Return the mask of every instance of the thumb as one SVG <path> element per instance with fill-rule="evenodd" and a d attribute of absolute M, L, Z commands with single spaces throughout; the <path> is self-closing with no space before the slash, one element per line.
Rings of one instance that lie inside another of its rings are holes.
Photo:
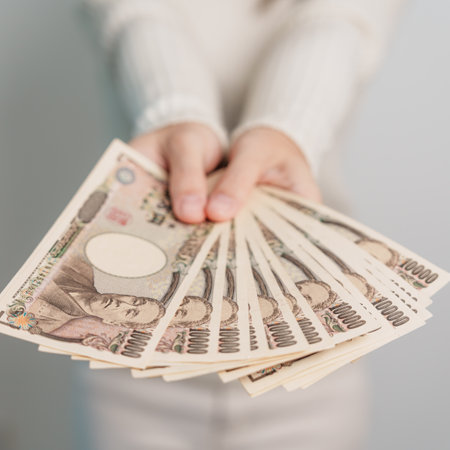
<path fill-rule="evenodd" d="M 243 152 L 236 155 L 232 160 L 210 195 L 206 208 L 206 214 L 209 219 L 215 221 L 225 221 L 233 218 L 246 201 L 253 188 L 257 183 L 261 173 L 261 162 L 256 160 L 247 153 Z"/>

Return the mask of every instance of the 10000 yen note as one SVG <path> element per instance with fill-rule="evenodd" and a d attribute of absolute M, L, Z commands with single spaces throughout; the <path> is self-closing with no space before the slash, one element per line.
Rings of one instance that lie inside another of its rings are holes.
<path fill-rule="evenodd" d="M 263 222 L 278 224 L 283 233 L 317 260 L 337 280 L 354 296 L 358 296 L 365 308 L 382 324 L 387 325 L 383 328 L 403 334 L 419 327 L 424 323 L 411 307 L 402 301 L 401 296 L 395 296 L 396 292 L 391 291 L 390 288 L 381 283 L 373 274 L 364 267 L 364 263 L 357 253 L 351 251 L 355 248 L 340 248 L 341 244 L 347 244 L 342 237 L 327 234 L 322 234 L 318 239 L 303 230 L 306 225 L 305 221 L 299 221 L 295 224 L 285 222 L 273 211 L 260 204 L 256 209 L 256 213 Z M 336 254 L 334 249 L 338 249 L 340 256 Z M 315 230 L 314 226 L 309 228 Z"/>
<path fill-rule="evenodd" d="M 280 344 L 289 351 L 289 355 L 271 358 L 274 365 L 292 359 L 293 353 L 297 358 L 333 346 L 331 339 L 314 312 L 308 302 L 288 275 L 265 241 L 261 231 L 252 217 L 247 214 L 245 224 L 246 237 L 253 252 L 252 259 L 253 273 L 258 289 L 258 296 L 265 323 L 267 339 L 276 343 L 270 345 L 272 354 L 276 354 L 276 345 Z M 244 367 L 239 367 L 223 371 L 219 374 L 223 382 L 228 382 L 268 366 L 270 362 L 265 358 L 261 358 Z M 281 307 L 288 318 L 290 327 L 294 330 L 295 334 L 300 333 L 301 337 L 295 337 L 299 342 L 294 344 L 291 332 L 284 321 L 274 322 L 279 316 Z"/>
<path fill-rule="evenodd" d="M 182 301 L 177 311 L 165 331 L 156 348 L 155 359 L 162 362 L 197 362 L 206 361 L 211 362 L 218 358 L 217 348 L 223 298 L 229 231 L 229 223 L 220 225 L 225 228 L 209 252 L 200 271 Z"/>
<path fill-rule="evenodd" d="M 314 219 L 309 215 L 291 206 L 272 197 L 259 195 L 258 199 L 272 209 L 286 221 L 285 227 L 294 227 L 295 238 L 302 240 L 303 244 L 310 247 L 312 253 L 317 252 L 325 255 L 336 263 L 344 264 L 343 272 L 347 278 L 351 277 L 352 285 L 356 280 L 354 275 L 357 270 L 372 278 L 379 287 L 384 287 L 396 298 L 400 299 L 406 306 L 419 314 L 421 318 L 426 319 L 431 316 L 424 306 L 431 301 L 425 298 L 399 276 L 371 255 L 339 233 Z M 353 266 L 359 269 L 349 270 L 347 266 Z M 340 258 L 334 257 L 339 252 Z M 335 250 L 330 253 L 329 249 Z M 316 245 L 320 241 L 319 247 Z"/>
<path fill-rule="evenodd" d="M 273 288 L 270 287 L 266 278 L 273 276 L 263 260 L 256 261 L 254 251 L 260 251 L 246 240 L 246 229 L 245 212 L 241 212 L 235 220 L 236 246 L 242 256 L 242 262 L 239 266 L 240 281 L 237 286 L 242 288 L 241 293 L 248 299 L 248 311 L 249 329 L 248 333 L 250 348 L 249 358 L 253 359 L 273 357 L 278 354 L 291 353 L 306 348 L 308 344 L 301 332 L 289 305 L 277 286 L 277 292 L 273 292 Z"/>
<path fill-rule="evenodd" d="M 380 261 L 391 270 L 402 278 L 417 291 L 420 291 L 429 296 L 433 295 L 450 280 L 450 274 L 416 254 L 368 227 L 326 206 L 307 200 L 289 192 L 273 188 L 265 187 L 264 191 L 270 195 L 311 216 L 318 221 L 340 233 Z"/>
<path fill-rule="evenodd" d="M 362 265 L 358 266 L 361 272 L 357 272 L 355 266 L 347 265 L 341 260 L 328 248 L 311 239 L 311 236 L 302 235 L 288 224 L 284 224 L 274 213 L 260 206 L 254 209 L 260 218 L 273 225 L 281 231 L 283 226 L 291 231 L 289 242 L 294 243 L 299 241 L 310 254 L 321 252 L 320 260 L 327 259 L 327 268 L 336 279 L 341 275 L 345 275 L 351 283 L 346 283 L 346 288 L 358 289 L 370 303 L 373 313 L 377 314 L 380 321 L 385 322 L 385 326 L 365 336 L 359 337 L 336 347 L 305 358 L 285 362 L 274 367 L 254 367 L 260 372 L 256 372 L 243 381 L 246 388 L 254 394 L 267 391 L 268 387 L 273 388 L 297 376 L 301 378 L 311 370 L 316 370 L 317 366 L 329 365 L 330 361 L 343 360 L 349 362 L 355 357 L 350 355 L 358 350 L 358 355 L 364 354 L 364 348 L 371 349 L 376 342 L 388 342 L 422 325 L 423 321 L 410 309 L 399 300 L 391 295 L 392 300 L 390 300 L 378 290 L 385 291 L 385 287 L 381 285 L 366 271 L 362 270 Z M 276 375 L 268 381 L 255 382 L 253 381 L 276 371 Z M 296 227 L 303 225 L 300 221 L 296 221 Z M 345 255 L 347 264 L 351 255 Z M 388 327 L 392 333 L 386 333 Z M 305 242 L 308 237 L 311 242 Z M 332 243 L 337 244 L 335 238 Z"/>
<path fill-rule="evenodd" d="M 15 277 L 0 296 L 0 332 L 22 339 L 91 358 L 139 368 L 145 368 L 164 330 L 175 313 L 219 232 L 212 224 L 206 223 L 198 226 L 181 224 L 172 215 L 168 197 L 166 175 L 161 169 L 124 144 L 116 141 L 109 148 L 56 222 Z"/>
<path fill-rule="evenodd" d="M 216 353 L 216 360 L 227 360 L 238 359 L 248 357 L 250 349 L 248 309 L 248 304 L 246 296 L 246 281 L 242 274 L 242 267 L 245 256 L 242 252 L 242 239 L 238 234 L 234 223 L 232 223 L 229 232 L 228 246 L 226 255 L 225 278 L 223 288 L 221 312 L 220 321 L 218 325 L 218 331 Z"/>
<path fill-rule="evenodd" d="M 376 332 L 367 336 L 360 337 L 352 341 L 340 344 L 331 352 L 326 351 L 323 355 L 319 354 L 313 355 L 307 366 L 297 365 L 291 373 L 294 376 L 285 377 L 285 380 L 281 383 L 288 391 L 308 387 L 328 375 L 342 367 L 381 347 L 398 338 L 397 336 L 383 336 L 385 337 L 374 336 Z"/>
<path fill-rule="evenodd" d="M 308 343 L 299 326 L 293 313 L 297 307 L 297 303 L 294 298 L 285 297 L 277 284 L 269 281 L 274 276 L 265 260 L 261 258 L 259 254 L 260 250 L 255 246 L 254 242 L 249 240 L 249 249 L 248 249 L 252 275 L 255 285 L 255 289 L 252 294 L 257 300 L 265 333 L 267 346 L 264 350 L 265 355 L 288 353 L 307 349 Z"/>
<path fill-rule="evenodd" d="M 280 354 L 292 353 L 306 348 L 308 344 L 299 327 L 291 310 L 291 305 L 289 305 L 283 295 L 276 291 L 271 289 L 267 277 L 273 276 L 268 267 L 264 267 L 264 261 L 257 261 L 254 252 L 259 250 L 250 243 L 248 250 L 250 266 L 249 271 L 249 278 L 252 278 L 254 283 L 249 289 L 248 298 L 257 305 L 258 315 L 254 314 L 252 316 L 253 324 L 257 319 L 262 329 L 262 338 L 257 349 L 254 353 L 254 357 L 267 357 Z"/>
<path fill-rule="evenodd" d="M 261 229 L 265 241 L 281 263 L 285 271 L 294 283 L 299 291 L 306 299 L 324 328 L 328 333 L 334 344 L 362 335 L 379 328 L 381 324 L 362 305 L 366 301 L 358 291 L 351 295 L 339 282 L 340 278 L 334 279 L 328 271 L 326 265 L 321 265 L 295 241 L 291 241 L 284 231 L 285 224 L 277 216 L 273 216 L 268 220 L 263 222 L 259 220 L 258 224 Z M 272 255 L 266 254 L 266 259 Z"/>
<path fill-rule="evenodd" d="M 296 246 L 292 249 L 287 247 L 284 234 L 278 235 L 283 225 L 278 217 L 274 217 L 263 225 L 259 221 L 266 242 L 282 264 L 285 270 L 298 289 L 308 301 L 332 340 L 335 344 L 363 335 L 381 327 L 380 323 L 360 304 L 366 301 L 357 292 L 352 295 L 341 286 L 322 266 L 300 247 Z M 285 368 L 293 365 L 297 360 L 291 360 L 283 363 L 260 369 L 243 380 L 244 386 L 252 396 L 264 392 L 270 386 L 275 385 L 284 379 Z M 266 253 L 265 257 L 270 261 L 273 257 Z M 292 247 L 293 242 L 288 239 Z"/>
<path fill-rule="evenodd" d="M 298 313 L 300 309 L 294 296 L 286 297 L 281 290 L 269 266 L 260 253 L 259 248 L 252 244 L 245 249 L 242 239 L 244 235 L 248 241 L 247 225 L 240 214 L 235 222 L 236 246 L 242 253 L 245 264 L 237 264 L 243 276 L 235 278 L 249 280 L 253 277 L 254 283 L 248 283 L 247 299 L 248 297 L 249 318 L 250 354 L 248 359 L 227 363 L 212 363 L 208 365 L 201 365 L 195 370 L 186 370 L 181 367 L 179 371 L 164 376 L 165 380 L 170 381 L 183 379 L 225 369 L 232 369 L 262 358 L 271 360 L 276 355 L 286 354 L 308 349 L 310 352 L 329 347 L 326 334 L 322 328 L 319 321 L 315 325 L 319 327 L 318 332 L 307 317 L 295 318 L 293 311 Z M 316 320 L 314 313 L 306 306 L 313 318 L 312 323 Z M 241 285 L 239 281 L 237 288 Z"/>

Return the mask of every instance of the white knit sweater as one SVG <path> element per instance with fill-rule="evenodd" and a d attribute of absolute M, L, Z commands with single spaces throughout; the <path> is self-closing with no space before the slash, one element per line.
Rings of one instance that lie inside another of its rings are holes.
<path fill-rule="evenodd" d="M 224 147 L 247 129 L 263 125 L 280 130 L 292 139 L 304 153 L 316 172 L 322 157 L 329 147 L 360 85 L 374 70 L 379 60 L 394 18 L 403 0 L 148 0 L 86 0 L 99 19 L 104 44 L 111 56 L 125 102 L 135 126 L 135 134 L 157 129 L 165 125 L 189 121 L 204 123 L 216 132 Z"/>

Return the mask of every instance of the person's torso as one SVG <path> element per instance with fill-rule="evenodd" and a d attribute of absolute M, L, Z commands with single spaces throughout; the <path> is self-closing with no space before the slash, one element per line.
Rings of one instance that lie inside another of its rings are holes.
<path fill-rule="evenodd" d="M 270 44 L 273 37 L 288 17 L 290 10 L 297 0 L 229 0 L 225 1 L 211 0 L 171 0 L 175 7 L 181 11 L 200 49 L 203 53 L 217 80 L 221 94 L 225 121 L 228 128 L 234 128 L 239 118 L 250 77 L 264 51 Z"/>

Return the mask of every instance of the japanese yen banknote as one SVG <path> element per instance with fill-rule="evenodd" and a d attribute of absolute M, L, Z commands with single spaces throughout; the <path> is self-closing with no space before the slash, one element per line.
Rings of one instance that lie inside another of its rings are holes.
<path fill-rule="evenodd" d="M 177 220 L 172 213 L 166 171 L 117 139 L 110 146 L 35 250 L 0 295 L 0 333 L 38 344 L 40 351 L 69 356 L 77 360 L 87 361 L 92 369 L 131 369 L 132 377 L 145 378 L 161 377 L 170 382 L 217 372 L 224 383 L 239 380 L 252 397 L 281 386 L 289 390 L 307 387 L 346 364 L 424 325 L 430 317 L 430 297 L 449 282 L 449 274 L 413 252 L 343 214 L 289 192 L 270 187 L 258 187 L 237 217 L 228 223 L 185 224 Z"/>

